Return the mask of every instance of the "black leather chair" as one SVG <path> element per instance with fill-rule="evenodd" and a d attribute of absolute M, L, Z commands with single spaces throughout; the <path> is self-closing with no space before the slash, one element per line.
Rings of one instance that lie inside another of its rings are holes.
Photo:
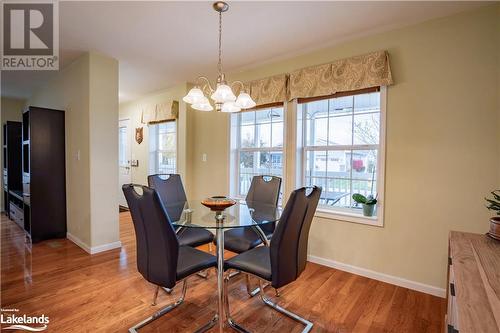
<path fill-rule="evenodd" d="M 187 199 L 182 182 L 181 178 L 179 174 L 157 174 L 148 176 L 148 183 L 150 187 L 156 189 L 162 201 L 166 208 L 168 214 L 173 219 L 180 215 L 179 211 L 175 209 L 176 205 L 172 206 L 171 203 L 183 202 L 187 201 Z M 181 247 L 186 245 L 194 247 L 206 244 L 209 244 L 211 250 L 211 244 L 214 239 L 214 235 L 209 230 L 194 228 L 178 228 L 176 231 Z"/>
<path fill-rule="evenodd" d="M 265 176 L 254 176 L 245 200 L 251 205 L 254 203 L 266 204 L 276 206 L 278 203 L 280 190 L 282 181 L 280 177 L 263 175 Z M 260 235 L 251 228 L 235 228 L 225 232 L 224 237 L 224 249 L 237 253 L 241 253 L 256 247 L 262 243 L 262 239 Z M 269 223 L 261 226 L 262 231 L 264 232 L 267 238 L 271 237 L 275 227 L 275 223 Z"/>
<path fill-rule="evenodd" d="M 225 279 L 226 297 L 226 311 L 230 325 L 238 330 L 243 330 L 230 317 L 229 305 L 227 297 L 227 286 L 229 282 L 229 270 L 233 269 L 249 274 L 258 278 L 260 282 L 260 295 L 265 304 L 299 322 L 306 326 L 303 332 L 307 332 L 314 326 L 311 322 L 277 305 L 266 298 L 264 290 L 264 281 L 269 281 L 274 288 L 278 289 L 296 280 L 305 268 L 307 257 L 308 236 L 313 217 L 318 204 L 322 188 L 314 186 L 309 194 L 306 193 L 307 188 L 301 188 L 292 192 L 273 235 L 269 247 L 257 247 L 233 257 L 225 262 L 226 275 Z"/>
<path fill-rule="evenodd" d="M 216 257 L 189 246 L 180 246 L 179 242 L 164 207 L 158 194 L 155 190 L 145 186 L 129 184 L 124 184 L 122 188 L 129 207 L 133 222 L 136 236 L 137 258 L 137 269 L 147 281 L 156 285 L 152 305 L 156 305 L 156 301 L 160 287 L 172 289 L 178 282 L 183 281 L 182 295 L 179 300 L 161 309 L 148 318 L 128 330 L 133 333 L 180 305 L 184 300 L 187 287 L 187 278 L 200 271 L 216 266 Z M 142 194 L 137 193 L 136 187 L 141 188 Z"/>

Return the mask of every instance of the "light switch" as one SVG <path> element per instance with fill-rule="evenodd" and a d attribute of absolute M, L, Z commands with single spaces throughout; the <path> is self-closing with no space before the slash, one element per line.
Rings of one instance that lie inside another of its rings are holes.
<path fill-rule="evenodd" d="M 207 161 L 207 155 L 208 154 L 204 153 L 202 155 L 202 161 L 205 162 Z"/>
<path fill-rule="evenodd" d="M 80 154 L 80 150 L 77 150 L 77 153 L 75 155 L 77 161 L 80 161 L 80 157 L 81 159 Z"/>

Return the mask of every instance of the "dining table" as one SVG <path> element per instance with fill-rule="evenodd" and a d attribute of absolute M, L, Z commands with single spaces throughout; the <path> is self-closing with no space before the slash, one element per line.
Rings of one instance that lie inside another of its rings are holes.
<path fill-rule="evenodd" d="M 251 228 L 258 234 L 262 241 L 264 246 L 269 246 L 269 241 L 260 226 L 269 223 L 276 223 L 279 219 L 282 211 L 281 207 L 252 201 L 234 200 L 235 204 L 223 210 L 215 211 L 203 205 L 201 200 L 189 200 L 187 201 L 171 203 L 164 205 L 168 215 L 177 233 L 183 232 L 184 228 L 202 228 L 215 231 L 217 266 L 217 313 L 209 323 L 196 332 L 203 332 L 218 324 L 219 332 L 223 332 L 225 320 L 224 311 L 224 231 L 233 228 Z"/>

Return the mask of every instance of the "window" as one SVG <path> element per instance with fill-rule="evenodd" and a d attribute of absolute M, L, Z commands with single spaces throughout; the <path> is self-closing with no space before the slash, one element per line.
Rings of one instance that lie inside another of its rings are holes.
<path fill-rule="evenodd" d="M 373 92 L 302 102 L 297 104 L 297 121 L 299 153 L 298 183 L 308 186 L 314 185 L 321 186 L 323 190 L 320 201 L 320 210 L 347 215 L 362 216 L 361 206 L 354 202 L 351 196 L 355 193 L 376 196 L 381 194 L 381 188 L 379 182 L 383 174 L 379 157 L 381 153 L 381 94 L 378 90 Z M 370 218 L 375 220 L 381 215 L 377 211 L 377 216 Z"/>
<path fill-rule="evenodd" d="M 150 157 L 149 170 L 150 174 L 176 173 L 176 122 L 174 121 L 164 123 L 149 125 L 150 145 Z"/>
<path fill-rule="evenodd" d="M 119 166 L 129 167 L 129 162 L 127 154 L 127 147 L 126 147 L 128 140 L 128 127 L 124 126 L 120 126 L 119 129 Z"/>
<path fill-rule="evenodd" d="M 232 149 L 231 166 L 231 193 L 239 197 L 244 197 L 247 193 L 253 176 L 258 175 L 271 175 L 283 177 L 284 155 L 283 151 L 284 139 L 284 110 L 282 106 L 237 113 L 231 115 L 231 145 Z"/>

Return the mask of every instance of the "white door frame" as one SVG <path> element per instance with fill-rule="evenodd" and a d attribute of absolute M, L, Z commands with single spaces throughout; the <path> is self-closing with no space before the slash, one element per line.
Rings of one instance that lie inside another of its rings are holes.
<path fill-rule="evenodd" d="M 130 124 L 131 122 L 129 118 L 123 118 L 125 119 L 120 119 L 118 125 L 119 129 L 118 134 L 119 132 L 119 148 L 118 146 L 119 154 L 118 168 L 119 178 L 119 205 L 126 207 L 128 206 L 125 199 L 122 189 L 122 185 L 128 183 L 132 183 L 131 170 L 131 156 L 132 140 L 132 136 Z M 125 163 L 122 163 L 120 153 L 121 147 L 120 128 L 127 128 L 126 140 Z"/>

